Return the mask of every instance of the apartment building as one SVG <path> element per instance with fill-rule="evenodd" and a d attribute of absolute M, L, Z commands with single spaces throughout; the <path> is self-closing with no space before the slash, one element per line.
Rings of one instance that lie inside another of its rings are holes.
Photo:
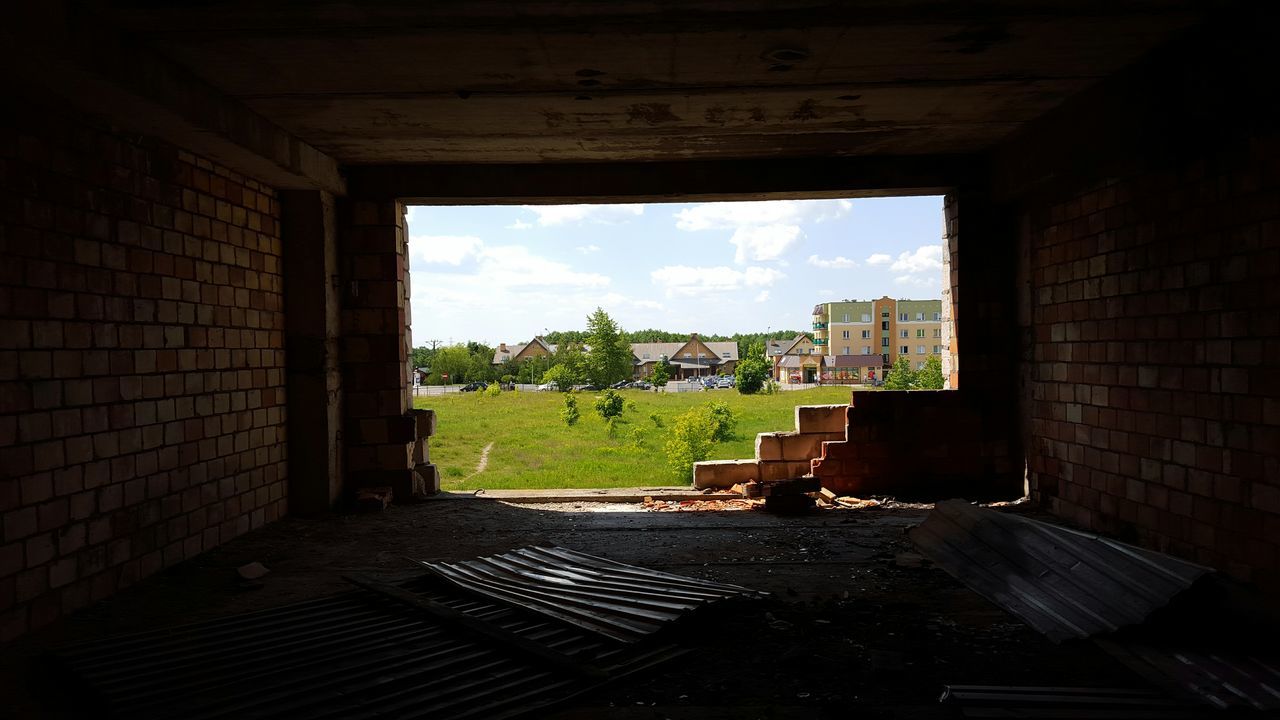
<path fill-rule="evenodd" d="M 921 368 L 930 355 L 943 356 L 951 340 L 945 337 L 941 300 L 917 300 L 883 297 L 875 300 L 847 300 L 816 305 L 813 310 L 813 344 L 824 354 L 833 358 L 853 356 L 879 356 L 879 367 L 888 368 L 900 357 L 907 357 L 915 368 Z"/>

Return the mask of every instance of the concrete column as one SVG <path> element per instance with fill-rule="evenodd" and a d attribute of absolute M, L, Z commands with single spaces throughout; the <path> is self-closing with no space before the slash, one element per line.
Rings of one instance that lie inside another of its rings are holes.
<path fill-rule="evenodd" d="M 347 491 L 373 487 L 389 487 L 398 501 L 424 492 L 424 481 L 414 471 L 417 422 L 411 413 L 412 401 L 408 324 L 406 235 L 403 204 L 394 200 L 350 200 L 339 203 L 340 243 L 343 305 L 341 355 L 346 483 Z"/>
<path fill-rule="evenodd" d="M 341 457 L 341 376 L 339 372 L 337 343 L 340 332 L 340 315 L 338 297 L 338 247 L 334 197 L 326 191 L 283 191 L 281 195 L 286 348 L 289 511 L 295 514 L 318 514 L 332 509 L 342 490 Z"/>

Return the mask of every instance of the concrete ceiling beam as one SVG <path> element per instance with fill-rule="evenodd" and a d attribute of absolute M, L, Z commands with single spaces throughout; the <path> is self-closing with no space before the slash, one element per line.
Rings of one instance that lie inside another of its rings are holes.
<path fill-rule="evenodd" d="M 10 81 L 43 89 L 117 125 L 155 136 L 227 166 L 279 189 L 321 189 L 345 195 L 345 182 L 335 160 L 222 93 L 176 63 L 103 26 L 74 13 L 66 3 L 51 1 L 38 3 L 13 3 L 0 19 L 0 58 Z"/>
<path fill-rule="evenodd" d="M 397 198 L 412 204 L 440 205 L 461 204 L 558 204 L 620 202 L 655 202 L 862 197 L 941 194 L 972 181 L 977 168 L 972 157 L 952 156 L 869 157 L 627 163 L 584 163 L 429 165 L 366 165 L 347 168 L 351 194 L 358 197 Z"/>

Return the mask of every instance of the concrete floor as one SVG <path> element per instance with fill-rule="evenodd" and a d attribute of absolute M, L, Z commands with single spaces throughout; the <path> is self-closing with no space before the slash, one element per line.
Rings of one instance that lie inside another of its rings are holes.
<path fill-rule="evenodd" d="M 555 544 L 633 564 L 754 587 L 774 593 L 773 599 L 706 613 L 695 628 L 681 630 L 679 640 L 696 650 L 678 662 L 586 697 L 554 715 L 563 719 L 595 716 L 655 718 L 730 717 L 846 717 L 854 707 L 866 717 L 948 717 L 936 701 L 944 684 L 1114 685 L 1141 686 L 1141 681 L 1088 643 L 1054 645 L 936 569 L 918 566 L 903 532 L 924 518 L 926 509 L 881 507 L 861 510 L 825 510 L 798 517 L 777 517 L 759 511 L 638 513 L 639 505 L 588 502 L 523 505 L 471 497 L 451 497 L 366 515 L 283 520 L 143 582 L 4 651 L 10 669 L 41 648 L 64 641 L 158 627 L 288 603 L 346 589 L 340 576 L 349 570 L 390 577 L 415 572 L 406 558 L 462 559 L 531 544 Z M 235 568 L 256 560 L 271 569 L 258 590 L 241 588 Z"/>

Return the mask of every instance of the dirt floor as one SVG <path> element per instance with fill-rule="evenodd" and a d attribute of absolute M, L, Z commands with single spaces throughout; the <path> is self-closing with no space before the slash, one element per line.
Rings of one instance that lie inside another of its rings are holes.
<path fill-rule="evenodd" d="M 639 504 L 569 503 L 522 505 L 471 497 L 451 497 L 369 514 L 311 520 L 288 518 L 163 573 L 4 650 L 10 689 L 20 688 L 23 659 L 62 642 L 159 627 L 284 604 L 349 589 L 340 576 L 352 571 L 395 579 L 416 573 L 407 558 L 458 560 L 532 544 L 554 544 L 632 564 L 753 587 L 773 593 L 772 599 L 721 606 L 674 630 L 679 641 L 696 650 L 682 660 L 580 699 L 551 717 L 698 718 L 822 718 L 831 717 L 894 718 L 950 717 L 936 701 L 945 684 L 1143 686 L 1139 679 L 1089 643 L 1054 645 L 915 555 L 903 531 L 922 520 L 927 510 L 878 507 L 856 510 L 824 510 L 797 517 L 776 517 L 760 511 L 707 512 L 638 512 Z M 270 569 L 258 588 L 244 588 L 235 568 L 256 561 Z M 9 705 L 20 716 L 40 716 L 39 706 L 30 700 Z"/>

